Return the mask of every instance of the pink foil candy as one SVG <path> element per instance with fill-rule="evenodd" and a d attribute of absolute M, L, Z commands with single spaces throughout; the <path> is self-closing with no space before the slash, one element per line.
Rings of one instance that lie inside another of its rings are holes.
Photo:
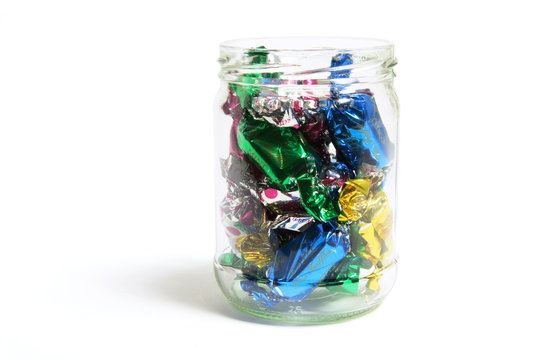
<path fill-rule="evenodd" d="M 260 188 L 257 190 L 257 194 L 263 205 L 273 212 L 277 214 L 294 213 L 304 213 L 305 211 L 302 205 L 298 190 L 289 193 L 285 193 L 273 188 Z"/>
<path fill-rule="evenodd" d="M 300 129 L 305 139 L 311 146 L 318 156 L 325 162 L 329 161 L 330 154 L 329 154 L 327 146 L 330 142 L 330 138 L 329 133 L 325 126 L 324 127 L 323 119 L 315 115 L 311 118 L 316 120 L 314 122 L 308 123 L 301 127 Z"/>
<path fill-rule="evenodd" d="M 243 109 L 241 106 L 240 99 L 234 91 L 229 87 L 229 93 L 228 97 L 226 101 L 222 107 L 223 112 L 227 115 L 231 115 L 233 122 L 230 132 L 230 153 L 240 158 L 243 158 L 243 151 L 239 148 L 238 143 L 237 137 L 238 129 L 238 124 L 243 115 Z"/>

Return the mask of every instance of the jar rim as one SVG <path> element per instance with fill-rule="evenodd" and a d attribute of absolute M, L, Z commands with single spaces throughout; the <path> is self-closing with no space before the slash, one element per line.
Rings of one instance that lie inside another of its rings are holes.
<path fill-rule="evenodd" d="M 312 53 L 319 53 L 341 51 L 359 52 L 370 51 L 393 47 L 393 43 L 387 40 L 374 38 L 352 37 L 326 37 L 292 36 L 290 37 L 269 37 L 247 38 L 241 38 L 224 41 L 220 45 L 220 50 L 239 51 L 253 50 L 264 46 L 266 51 L 277 52 L 281 53 L 284 52 L 301 53 L 305 52 Z"/>

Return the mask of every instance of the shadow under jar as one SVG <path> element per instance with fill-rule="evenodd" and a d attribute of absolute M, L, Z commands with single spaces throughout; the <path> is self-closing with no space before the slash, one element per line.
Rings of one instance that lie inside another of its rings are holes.
<path fill-rule="evenodd" d="M 396 274 L 395 228 L 396 204 L 396 153 L 398 125 L 398 102 L 393 86 L 395 58 L 392 44 L 382 40 L 354 38 L 263 38 L 227 41 L 220 46 L 221 84 L 215 106 L 216 187 L 217 250 L 214 263 L 216 278 L 227 299 L 239 309 L 260 317 L 291 322 L 323 323 L 363 314 L 379 305 L 392 288 Z"/>

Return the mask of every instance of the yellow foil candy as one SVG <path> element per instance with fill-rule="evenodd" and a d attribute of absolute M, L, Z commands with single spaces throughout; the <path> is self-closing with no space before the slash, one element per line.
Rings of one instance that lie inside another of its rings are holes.
<path fill-rule="evenodd" d="M 392 252 L 393 235 L 393 214 L 388 202 L 386 194 L 382 191 L 370 192 L 371 180 L 367 179 L 356 179 L 346 182 L 342 190 L 339 200 L 342 210 L 338 220 L 343 221 L 355 221 L 358 230 L 358 234 L 365 240 L 365 247 L 359 249 L 360 255 L 369 260 L 376 266 L 376 272 L 389 265 L 387 258 Z"/>
<path fill-rule="evenodd" d="M 358 232 L 366 242 L 365 251 L 361 251 L 360 254 L 365 258 L 369 260 L 374 264 L 377 264 L 379 261 L 381 253 L 382 245 L 380 241 L 375 232 L 374 227 L 371 223 L 366 223 L 360 222 L 356 225 L 358 225 Z"/>
<path fill-rule="evenodd" d="M 385 267 L 389 264 L 386 259 L 388 255 L 392 253 L 393 235 L 393 213 L 389 205 L 386 195 L 383 191 L 378 191 L 370 198 L 370 204 L 362 220 L 371 223 L 376 237 L 380 245 L 375 248 L 378 253 L 378 258 L 382 266 Z"/>
<path fill-rule="evenodd" d="M 267 233 L 256 233 L 237 237 L 237 247 L 245 260 L 252 263 L 261 268 L 271 262 L 274 256 L 273 252 L 268 241 L 268 237 Z"/>
<path fill-rule="evenodd" d="M 367 179 L 354 179 L 356 180 L 351 180 L 345 183 L 341 192 L 339 200 L 339 203 L 342 209 L 341 213 L 338 218 L 339 221 L 358 221 L 366 210 L 368 206 L 369 191 L 371 186 L 371 180 Z"/>
<path fill-rule="evenodd" d="M 367 289 L 375 291 L 379 289 L 379 278 L 382 276 L 379 274 L 373 274 L 373 275 L 368 276 L 369 280 L 366 287 L 367 287 Z"/>

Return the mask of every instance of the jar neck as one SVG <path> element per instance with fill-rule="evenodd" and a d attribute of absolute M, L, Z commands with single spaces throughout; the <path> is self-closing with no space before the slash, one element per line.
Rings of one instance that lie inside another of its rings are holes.
<path fill-rule="evenodd" d="M 277 38 L 273 39 L 257 39 L 235 40 L 221 44 L 219 61 L 221 65 L 220 78 L 227 82 L 254 86 L 305 87 L 327 87 L 333 85 L 358 85 L 391 81 L 395 75 L 392 67 L 397 64 L 392 43 L 381 40 L 348 38 Z M 301 46 L 277 48 L 275 44 L 282 42 L 290 45 L 291 41 Z M 308 47 L 301 47 L 305 43 Z"/>

